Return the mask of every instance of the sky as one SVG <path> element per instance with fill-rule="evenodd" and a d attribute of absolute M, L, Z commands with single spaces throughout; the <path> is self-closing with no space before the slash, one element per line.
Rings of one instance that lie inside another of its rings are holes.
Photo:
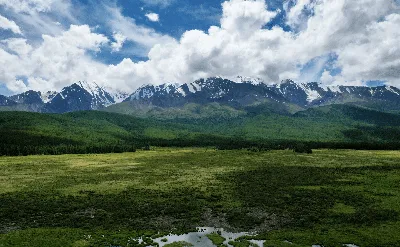
<path fill-rule="evenodd" d="M 93 81 L 111 90 L 130 93 L 144 84 L 185 83 L 206 77 L 219 76 L 230 79 L 240 76 L 260 78 L 266 83 L 277 83 L 286 79 L 302 82 L 316 81 L 325 86 L 334 85 L 391 85 L 400 87 L 400 0 L 213 0 L 0 0 L 0 94 L 10 95 L 30 90 L 42 91 L 59 90 L 80 80 Z"/>

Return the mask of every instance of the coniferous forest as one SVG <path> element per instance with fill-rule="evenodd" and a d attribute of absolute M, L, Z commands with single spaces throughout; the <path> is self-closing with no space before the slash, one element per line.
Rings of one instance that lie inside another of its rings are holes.
<path fill-rule="evenodd" d="M 290 115 L 267 112 L 249 112 L 245 115 L 232 118 L 180 118 L 170 119 L 146 118 L 105 112 L 91 111 L 60 114 L 46 114 L 19 112 L 1 112 L 0 117 L 0 155 L 13 156 L 40 154 L 44 155 L 133 152 L 137 149 L 142 149 L 147 146 L 172 147 L 212 147 L 219 150 L 236 149 L 247 149 L 255 151 L 291 149 L 296 150 L 322 149 L 396 150 L 400 148 L 400 116 L 396 114 L 384 113 L 351 106 L 337 105 L 323 109 L 316 108 Z"/>

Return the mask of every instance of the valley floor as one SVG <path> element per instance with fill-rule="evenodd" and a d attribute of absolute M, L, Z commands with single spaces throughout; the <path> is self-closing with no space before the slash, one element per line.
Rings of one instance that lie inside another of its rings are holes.
<path fill-rule="evenodd" d="M 199 226 L 216 227 L 232 232 L 257 232 L 253 239 L 267 240 L 263 246 L 310 246 L 316 244 L 326 246 L 342 246 L 347 243 L 359 246 L 400 246 L 400 151 L 315 150 L 313 154 L 298 154 L 288 151 L 255 152 L 247 151 L 216 151 L 212 149 L 199 148 L 195 149 L 160 149 L 120 154 L 7 157 L 0 157 L 0 246 L 143 246 L 133 240 L 142 237 L 159 237 L 170 232 L 178 233 L 189 232 Z M 233 246 L 250 246 L 244 239 Z M 213 239 L 218 242 L 219 236 L 212 235 Z"/>

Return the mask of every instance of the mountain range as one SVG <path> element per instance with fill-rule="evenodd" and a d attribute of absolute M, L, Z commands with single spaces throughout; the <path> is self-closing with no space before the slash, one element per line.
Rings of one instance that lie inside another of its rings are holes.
<path fill-rule="evenodd" d="M 200 79 L 191 83 L 177 84 L 168 83 L 160 85 L 144 85 L 131 94 L 123 92 L 117 92 L 100 86 L 94 82 L 81 81 L 64 88 L 59 92 L 52 91 L 46 92 L 29 91 L 8 97 L 0 95 L 0 111 L 24 111 L 48 113 L 62 113 L 89 110 L 100 110 L 135 115 L 146 114 L 163 109 L 180 109 L 192 106 L 204 106 L 217 103 L 218 107 L 228 107 L 231 111 L 239 111 L 245 107 L 261 104 L 268 104 L 274 108 L 283 108 L 292 113 L 314 107 L 336 104 L 349 104 L 387 112 L 400 112 L 400 89 L 392 86 L 379 86 L 375 87 L 359 86 L 335 86 L 325 87 L 315 82 L 303 83 L 297 83 L 291 80 L 286 80 L 278 84 L 267 85 L 262 80 L 243 77 L 237 77 L 235 81 L 217 77 L 204 79 Z"/>
<path fill-rule="evenodd" d="M 289 80 L 273 85 L 267 85 L 260 80 L 241 77 L 234 81 L 216 77 L 183 84 L 144 85 L 131 94 L 116 92 L 93 83 L 79 82 L 64 88 L 59 92 L 40 92 L 30 91 L 9 97 L 0 96 L 0 111 L 8 111 L 0 113 L 0 154 L 21 154 L 21 150 L 34 154 L 43 154 L 40 150 L 53 151 L 53 147 L 87 147 L 108 146 L 138 147 L 149 144 L 156 146 L 204 146 L 256 144 L 276 143 L 277 147 L 282 147 L 294 142 L 312 142 L 318 147 L 393 149 L 400 149 L 400 89 L 389 86 L 368 87 L 350 86 L 325 87 L 315 82 L 299 83 Z"/>

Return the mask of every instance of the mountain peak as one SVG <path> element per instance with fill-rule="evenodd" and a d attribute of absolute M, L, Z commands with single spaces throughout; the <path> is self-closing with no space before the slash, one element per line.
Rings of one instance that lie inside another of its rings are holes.
<path fill-rule="evenodd" d="M 281 81 L 281 85 L 285 85 L 286 84 L 291 85 L 296 84 L 293 80 L 289 79 L 286 79 Z"/>
<path fill-rule="evenodd" d="M 265 83 L 263 79 L 259 78 L 243 76 L 238 76 L 232 80 L 237 83 L 247 83 L 251 84 L 256 85 L 264 84 Z"/>
<path fill-rule="evenodd" d="M 84 89 L 93 96 L 98 94 L 102 89 L 96 82 L 78 81 L 77 85 Z"/>
<path fill-rule="evenodd" d="M 11 99 L 11 100 L 19 104 L 42 104 L 43 102 L 43 100 L 41 98 L 41 93 L 36 91 L 30 90 L 29 91 L 23 92 L 23 93 L 8 97 Z"/>
<path fill-rule="evenodd" d="M 40 91 L 40 95 L 43 102 L 46 103 L 50 102 L 57 94 L 57 92 L 55 91 L 49 91 L 45 93 L 41 93 Z"/>

